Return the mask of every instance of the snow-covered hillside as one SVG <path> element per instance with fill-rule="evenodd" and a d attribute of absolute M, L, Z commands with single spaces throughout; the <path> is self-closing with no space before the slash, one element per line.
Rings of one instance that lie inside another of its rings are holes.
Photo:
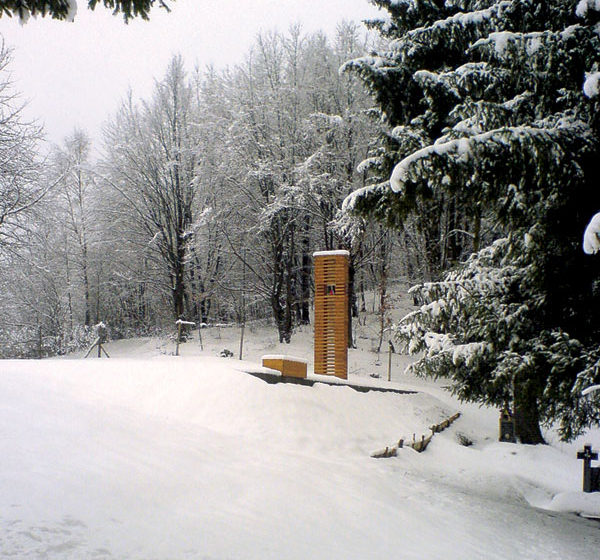
<path fill-rule="evenodd" d="M 284 352 L 263 330 L 247 331 L 246 361 L 215 357 L 223 347 L 236 351 L 236 329 L 204 329 L 204 352 L 196 339 L 181 346 L 182 357 L 171 356 L 172 346 L 160 340 L 119 341 L 106 346 L 111 358 L 0 362 L 0 557 L 24 559 L 307 559 L 597 559 L 600 552 L 600 523 L 556 510 L 575 506 L 600 515 L 600 494 L 581 494 L 581 464 L 574 455 L 581 443 L 535 447 L 497 443 L 497 412 L 455 402 L 439 385 L 406 377 L 401 370 L 407 358 L 394 355 L 393 386 L 421 391 L 415 394 L 359 393 L 348 387 L 270 385 L 244 372 L 258 369 L 260 353 Z M 405 448 L 393 459 L 371 459 L 370 453 L 405 437 L 428 432 L 426 428 L 459 410 L 463 415 L 451 428 L 436 436 L 424 454 Z M 366 348 L 350 352 L 351 379 L 388 386 L 385 356 L 377 367 L 377 357 Z M 288 353 L 311 359 L 310 330 L 296 335 Z M 459 444 L 459 433 L 475 442 L 470 448 Z M 588 438 L 600 448 L 600 434 L 594 431 Z M 372 343 L 366 336 L 358 341 L 368 346 Z"/>

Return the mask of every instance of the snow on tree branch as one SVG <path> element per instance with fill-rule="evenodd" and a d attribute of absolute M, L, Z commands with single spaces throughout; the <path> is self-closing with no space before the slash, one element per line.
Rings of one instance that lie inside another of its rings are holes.
<path fill-rule="evenodd" d="M 591 73 L 586 73 L 586 79 L 583 86 L 583 92 L 588 98 L 592 98 L 597 96 L 600 92 L 600 72 L 595 72 Z"/>
<path fill-rule="evenodd" d="M 583 242 L 583 249 L 586 254 L 596 254 L 600 249 L 600 213 L 596 213 L 592 218 L 585 230 Z"/>
<path fill-rule="evenodd" d="M 395 192 L 403 192 L 405 183 L 409 181 L 410 171 L 414 165 L 435 155 L 440 156 L 453 155 L 464 161 L 468 161 L 475 146 L 479 144 L 500 144 L 505 145 L 515 140 L 523 144 L 532 138 L 549 139 L 549 150 L 554 148 L 553 142 L 562 135 L 578 134 L 585 134 L 585 130 L 575 122 L 564 119 L 557 123 L 557 127 L 551 128 L 528 126 L 505 127 L 484 132 L 465 138 L 454 139 L 447 141 L 438 141 L 415 152 L 402 160 L 395 166 L 390 179 L 391 188 Z"/>
<path fill-rule="evenodd" d="M 543 46 L 548 46 L 558 42 L 570 40 L 577 31 L 585 32 L 584 28 L 579 25 L 574 25 L 564 30 L 556 31 L 539 31 L 527 32 L 499 31 L 490 33 L 487 37 L 479 39 L 471 47 L 473 50 L 488 46 L 492 48 L 496 54 L 502 56 L 510 45 L 517 45 L 520 53 L 522 51 L 521 46 L 523 46 L 527 55 L 532 56 L 539 52 L 546 54 L 542 49 Z"/>
<path fill-rule="evenodd" d="M 600 391 L 600 385 L 593 385 L 589 387 L 582 391 L 582 396 L 586 396 L 593 393 L 593 392 Z"/>
<path fill-rule="evenodd" d="M 576 8 L 576 15 L 580 17 L 586 17 L 589 10 L 600 11 L 600 0 L 580 0 Z"/>
<path fill-rule="evenodd" d="M 484 9 L 467 12 L 461 12 L 427 25 L 413 29 L 401 37 L 391 42 L 391 46 L 393 50 L 403 54 L 408 59 L 420 54 L 417 45 L 427 46 L 426 49 L 442 43 L 446 34 L 453 34 L 457 40 L 460 34 L 467 28 L 473 29 L 492 26 L 493 22 L 502 18 L 505 12 L 511 8 L 512 1 L 504 0 Z"/>

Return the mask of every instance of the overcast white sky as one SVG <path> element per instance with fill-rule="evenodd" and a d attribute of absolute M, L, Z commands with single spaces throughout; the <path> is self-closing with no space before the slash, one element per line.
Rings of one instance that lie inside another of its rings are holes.
<path fill-rule="evenodd" d="M 306 32 L 321 29 L 332 35 L 341 19 L 359 21 L 377 14 L 376 9 L 366 0 L 175 0 L 171 14 L 159 9 L 153 9 L 150 21 L 135 20 L 126 25 L 120 16 L 115 17 L 107 10 L 98 8 L 94 13 L 86 9 L 87 0 L 79 0 L 79 11 L 74 23 L 60 22 L 39 18 L 22 25 L 14 18 L 0 17 L 0 32 L 7 44 L 13 48 L 13 61 L 10 68 L 15 86 L 29 102 L 26 116 L 38 118 L 45 126 L 48 140 L 58 143 L 76 127 L 84 128 L 94 138 L 99 138 L 102 122 L 116 110 L 130 85 L 136 97 L 147 97 L 151 91 L 153 80 L 162 76 L 172 55 L 181 53 L 190 69 L 196 62 L 203 66 L 211 63 L 218 67 L 235 64 L 241 61 L 259 31 L 275 28 L 284 31 L 293 23 L 300 23 Z"/>

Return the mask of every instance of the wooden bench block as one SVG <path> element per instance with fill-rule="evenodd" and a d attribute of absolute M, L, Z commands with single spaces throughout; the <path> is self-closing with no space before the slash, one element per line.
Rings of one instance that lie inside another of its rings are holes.
<path fill-rule="evenodd" d="M 307 362 L 300 358 L 278 355 L 266 355 L 262 357 L 262 366 L 268 368 L 280 371 L 284 376 L 302 378 L 307 378 Z"/>

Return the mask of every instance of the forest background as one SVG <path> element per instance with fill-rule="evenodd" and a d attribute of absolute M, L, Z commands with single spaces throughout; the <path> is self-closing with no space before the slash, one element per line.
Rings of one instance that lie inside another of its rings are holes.
<path fill-rule="evenodd" d="M 114 338 L 171 330 L 177 317 L 200 323 L 272 320 L 283 342 L 291 338 L 295 325 L 309 322 L 312 291 L 312 251 L 342 248 L 351 250 L 354 294 L 377 288 L 384 308 L 389 278 L 414 280 L 432 274 L 421 257 L 423 240 L 414 232 L 393 233 L 382 226 L 339 214 L 343 198 L 365 183 L 366 171 L 356 168 L 376 145 L 382 126 L 358 77 L 338 71 L 344 62 L 367 52 L 378 39 L 346 21 L 331 40 L 322 33 L 304 34 L 300 28 L 261 34 L 241 64 L 223 71 L 212 68 L 187 71 L 184 59 L 174 56 L 165 75 L 157 79 L 152 96 L 145 100 L 126 95 L 118 112 L 105 123 L 103 147 L 93 147 L 86 131 L 77 130 L 44 156 L 42 128 L 22 117 L 19 97 L 10 84 L 10 48 L 2 48 L 2 107 L 5 136 L 2 144 L 5 178 L 1 213 L 2 279 L 1 357 L 33 357 L 63 354 L 90 342 L 92 326 L 103 320 Z M 353 302 L 354 317 L 366 302 L 355 295 Z"/>

